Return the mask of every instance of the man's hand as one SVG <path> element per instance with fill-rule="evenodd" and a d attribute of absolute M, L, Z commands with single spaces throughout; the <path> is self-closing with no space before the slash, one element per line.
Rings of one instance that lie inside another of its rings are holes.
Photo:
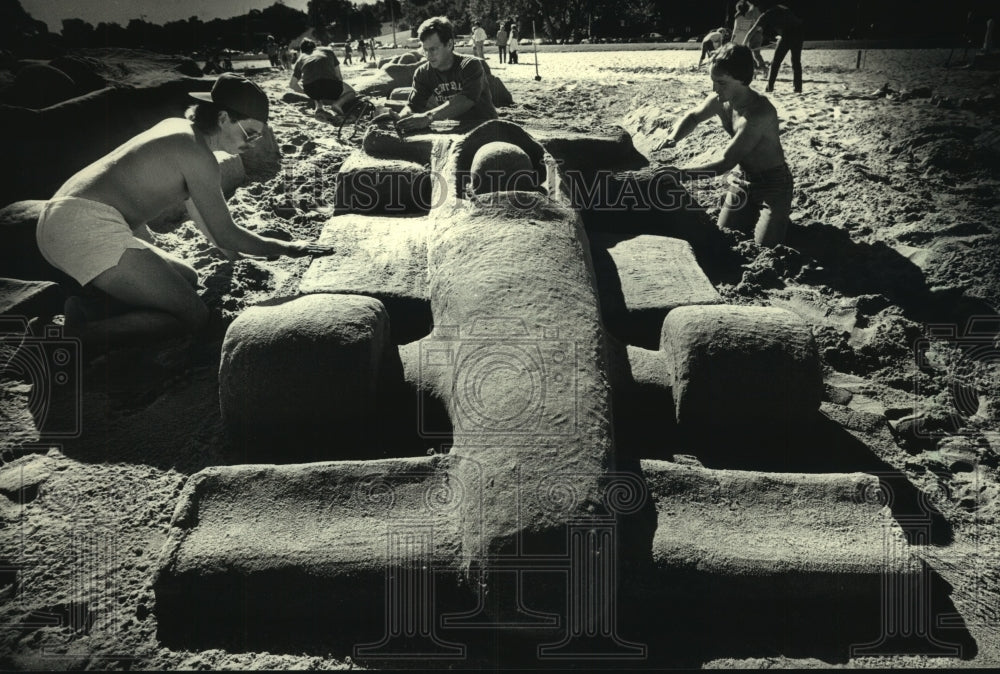
<path fill-rule="evenodd" d="M 290 257 L 318 256 L 331 255 L 334 251 L 334 246 L 327 244 L 322 244 L 301 240 L 286 242 L 283 247 L 283 254 Z"/>
<path fill-rule="evenodd" d="M 429 128 L 432 121 L 431 117 L 426 113 L 416 113 L 399 119 L 397 124 L 400 129 L 404 131 L 410 131 Z"/>

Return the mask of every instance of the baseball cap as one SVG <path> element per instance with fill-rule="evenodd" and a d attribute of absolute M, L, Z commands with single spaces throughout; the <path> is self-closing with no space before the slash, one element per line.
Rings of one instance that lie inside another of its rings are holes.
<path fill-rule="evenodd" d="M 217 79 L 210 92 L 190 92 L 190 96 L 198 100 L 211 102 L 221 107 L 260 121 L 266 123 L 268 118 L 269 110 L 269 101 L 266 95 L 258 85 L 243 77 L 234 73 L 223 73 Z"/>

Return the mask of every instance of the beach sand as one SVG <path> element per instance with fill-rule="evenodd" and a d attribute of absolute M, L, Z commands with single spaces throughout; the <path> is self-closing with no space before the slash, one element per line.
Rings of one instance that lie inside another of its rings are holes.
<path fill-rule="evenodd" d="M 726 234 L 739 264 L 712 277 L 727 303 L 784 307 L 812 323 L 827 372 L 828 395 L 858 403 L 893 423 L 901 440 L 881 457 L 928 495 L 954 530 L 954 543 L 921 551 L 930 565 L 953 587 L 952 599 L 979 647 L 972 660 L 908 655 L 851 659 L 848 666 L 993 667 L 1000 665 L 1000 550 L 996 525 L 1000 504 L 1000 346 L 995 333 L 968 334 L 969 318 L 995 315 L 1000 305 L 1000 73 L 944 66 L 949 50 L 870 50 L 857 70 L 857 50 L 805 50 L 803 95 L 795 95 L 787 62 L 770 97 L 780 115 L 783 146 L 797 183 L 788 246 L 761 251 L 744 235 Z M 0 481 L 18 479 L 34 488 L 0 495 L 0 667 L 11 668 L 285 669 L 349 667 L 349 653 L 295 654 L 188 652 L 165 648 L 157 641 L 152 578 L 181 486 L 198 469 L 230 461 L 219 414 L 217 389 L 218 349 L 225 323 L 251 305 L 295 293 L 309 260 L 225 259 L 187 222 L 153 235 L 159 246 L 194 263 L 204 285 L 203 296 L 216 318 L 214 332 L 199 344 L 179 339 L 161 349 L 121 351 L 86 365 L 79 411 L 82 437 L 60 443 L 27 443 L 13 432 L 31 434 L 24 387 L 13 381 L 0 382 L 5 441 Z M 644 152 L 665 135 L 676 117 L 711 91 L 707 70 L 696 68 L 698 51 L 626 51 L 540 53 L 537 82 L 532 52 L 523 47 L 519 65 L 489 64 L 513 94 L 515 106 L 501 110 L 501 117 L 529 126 L 598 133 L 623 123 Z M 272 97 L 272 128 L 283 157 L 281 173 L 261 181 L 251 176 L 229 201 L 235 220 L 257 232 L 292 238 L 315 238 L 331 214 L 334 173 L 359 143 L 338 142 L 336 125 L 311 117 L 309 102 L 283 103 L 288 73 L 273 71 L 253 75 Z M 713 119 L 672 150 L 651 154 L 654 160 L 676 164 L 724 148 L 726 134 Z M 906 436 L 907 417 L 916 410 L 943 429 L 958 408 L 962 422 L 925 446 Z M 775 656 L 707 662 L 712 667 L 814 667 L 825 662 Z M 918 367 L 914 349 L 929 324 L 951 325 L 958 342 L 931 341 Z M 714 222 L 724 182 L 721 178 L 692 189 Z M 989 355 L 978 364 L 963 357 L 962 344 L 980 345 Z M 80 560 L 101 542 L 99 569 Z M 81 582 L 87 587 L 87 605 L 73 604 Z M 957 397 L 974 389 L 974 409 Z M 345 66 L 348 81 L 363 66 Z"/>

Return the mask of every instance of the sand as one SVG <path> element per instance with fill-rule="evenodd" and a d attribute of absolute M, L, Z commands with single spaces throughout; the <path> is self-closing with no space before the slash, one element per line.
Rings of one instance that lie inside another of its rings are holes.
<path fill-rule="evenodd" d="M 726 303 L 786 307 L 813 325 L 824 361 L 828 396 L 890 420 L 898 442 L 880 456 L 927 494 L 954 530 L 954 543 L 922 550 L 928 562 L 953 588 L 952 598 L 979 647 L 975 659 L 953 660 L 914 655 L 850 660 L 850 666 L 1000 666 L 1000 580 L 996 520 L 1000 506 L 1000 388 L 1000 353 L 995 332 L 968 334 L 970 317 L 995 316 L 1000 304 L 1000 153 L 998 72 L 943 67 L 949 50 L 871 50 L 858 71 L 856 50 L 806 50 L 803 95 L 792 94 L 790 66 L 785 65 L 771 99 L 780 113 L 783 145 L 797 183 L 789 245 L 763 251 L 742 235 L 726 233 L 737 264 L 711 274 Z M 196 343 L 179 339 L 159 349 L 123 351 L 89 364 L 83 372 L 82 437 L 62 443 L 26 443 L 26 391 L 13 380 L 0 382 L 3 436 L 0 484 L 29 485 L 4 491 L 0 503 L 0 666 L 6 668 L 252 669 L 350 667 L 349 652 L 312 655 L 176 651 L 158 644 L 151 579 L 184 478 L 204 467 L 229 461 L 217 403 L 218 343 L 227 322 L 253 304 L 294 293 L 309 260 L 223 259 L 188 222 L 153 236 L 161 247 L 191 261 L 203 279 L 203 296 L 217 319 L 209 338 Z M 674 116 L 703 98 L 711 86 L 693 51 L 542 53 L 536 82 L 532 51 L 522 48 L 520 65 L 490 64 L 517 102 L 500 116 L 520 123 L 598 133 L 624 121 L 642 150 L 667 132 Z M 288 74 L 274 71 L 253 75 L 272 97 L 272 126 L 285 162 L 279 176 L 250 181 L 229 200 L 235 219 L 254 231 L 285 237 L 315 238 L 332 211 L 327 199 L 338 167 L 358 144 L 338 142 L 336 126 L 311 116 L 309 103 L 281 103 Z M 676 164 L 724 147 L 725 133 L 714 120 L 656 159 Z M 706 662 L 721 667 L 822 666 L 820 661 L 779 657 Z M 723 180 L 696 185 L 692 190 L 714 220 Z M 928 324 L 944 325 L 960 340 L 921 342 Z M 987 356 L 975 363 L 958 348 L 964 342 Z M 911 431 L 921 422 L 933 437 L 929 440 Z M 344 67 L 347 79 L 364 68 L 358 64 Z"/>

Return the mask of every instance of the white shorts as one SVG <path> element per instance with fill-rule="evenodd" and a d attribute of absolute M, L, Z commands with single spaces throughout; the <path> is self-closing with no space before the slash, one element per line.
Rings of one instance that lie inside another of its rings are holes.
<path fill-rule="evenodd" d="M 101 273 L 116 266 L 127 248 L 152 249 L 149 244 L 136 238 L 122 215 L 114 208 L 102 203 L 77 197 L 58 197 L 50 200 L 43 206 L 36 228 L 36 239 L 42 256 L 52 265 L 70 276 L 82 285 L 86 285 Z"/>

